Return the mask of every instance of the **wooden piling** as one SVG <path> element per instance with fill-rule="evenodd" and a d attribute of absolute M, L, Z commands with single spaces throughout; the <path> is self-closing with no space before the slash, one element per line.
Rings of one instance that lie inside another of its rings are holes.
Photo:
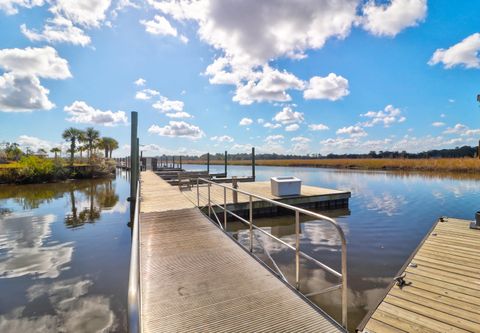
<path fill-rule="evenodd" d="M 252 176 L 254 182 L 255 180 L 255 149 L 256 148 L 252 147 Z"/>
<path fill-rule="evenodd" d="M 228 157 L 227 151 L 225 151 L 224 164 L 224 169 L 225 177 L 227 177 L 227 155 Z"/>
<path fill-rule="evenodd" d="M 211 154 L 207 153 L 207 173 L 210 174 L 210 155 Z"/>
<path fill-rule="evenodd" d="M 138 175 L 135 163 L 139 164 L 138 163 L 138 158 L 136 158 L 138 153 L 137 149 L 138 123 L 138 113 L 132 110 L 131 115 L 131 145 L 129 163 L 131 175 L 130 198 L 133 202 L 135 200 L 136 192 L 136 188 L 138 179 Z"/>

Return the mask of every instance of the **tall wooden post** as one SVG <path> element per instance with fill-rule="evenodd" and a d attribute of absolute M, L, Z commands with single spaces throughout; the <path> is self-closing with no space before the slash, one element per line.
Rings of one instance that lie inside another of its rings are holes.
<path fill-rule="evenodd" d="M 480 160 L 480 141 L 479 139 L 479 143 L 477 147 L 477 158 L 479 158 Z"/>
<path fill-rule="evenodd" d="M 173 156 L 172 159 L 172 168 L 175 168 L 175 156 Z"/>
<path fill-rule="evenodd" d="M 211 154 L 207 153 L 207 173 L 209 176 L 210 172 L 210 155 Z"/>
<path fill-rule="evenodd" d="M 224 169 L 225 177 L 227 177 L 227 151 L 225 151 L 224 164 Z"/>
<path fill-rule="evenodd" d="M 134 111 L 131 114 L 131 135 L 130 164 L 131 180 L 130 197 L 133 202 L 135 199 L 136 193 L 136 189 L 138 177 L 137 169 L 138 161 L 137 155 L 138 153 L 137 139 L 138 131 L 138 113 Z"/>
<path fill-rule="evenodd" d="M 252 176 L 254 182 L 255 180 L 255 176 L 256 178 L 255 173 L 255 149 L 256 148 L 252 147 Z"/>
<path fill-rule="evenodd" d="M 179 156 L 179 159 L 180 169 L 182 169 L 182 156 Z"/>

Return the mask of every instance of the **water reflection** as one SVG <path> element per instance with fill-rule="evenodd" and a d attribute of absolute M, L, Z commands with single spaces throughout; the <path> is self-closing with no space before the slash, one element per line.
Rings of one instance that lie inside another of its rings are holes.
<path fill-rule="evenodd" d="M 69 193 L 71 208 L 71 212 L 65 216 L 65 223 L 68 228 L 73 228 L 80 227 L 87 223 L 95 223 L 100 218 L 101 212 L 106 209 L 112 209 L 118 202 L 119 198 L 112 186 L 112 182 L 110 181 L 105 183 L 99 184 L 90 183 L 87 187 L 78 189 L 70 188 Z M 79 201 L 76 196 L 80 195 L 82 200 Z"/>
<path fill-rule="evenodd" d="M 129 185 L 121 176 L 114 180 L 88 180 L 62 183 L 18 186 L 0 185 L 0 281 L 0 332 L 126 332 L 126 296 L 128 281 L 128 268 L 130 248 L 130 231 L 126 224 L 129 218 L 129 206 L 126 201 Z"/>
<path fill-rule="evenodd" d="M 89 289 L 94 283 L 88 279 L 73 278 L 75 279 L 62 280 L 49 284 L 36 284 L 27 289 L 27 297 L 30 302 L 41 301 L 41 299 L 48 304 L 43 307 L 44 310 L 50 309 L 49 313 L 41 315 L 31 316 L 25 315 L 29 310 L 29 305 L 16 308 L 4 315 L 0 316 L 0 332 L 18 332 L 22 331 L 33 332 L 105 332 L 110 331 L 114 328 L 115 322 L 115 316 L 113 312 L 110 308 L 110 302 L 108 298 L 104 296 L 91 296 L 87 295 Z"/>
<path fill-rule="evenodd" d="M 27 275 L 31 275 L 37 278 L 55 278 L 59 275 L 61 270 L 68 269 L 67 264 L 71 261 L 73 250 L 72 242 L 57 244 L 47 241 L 51 234 L 51 224 L 55 222 L 56 216 L 52 214 L 37 216 L 30 214 L 14 214 L 0 218 L 0 278 L 13 278 Z"/>

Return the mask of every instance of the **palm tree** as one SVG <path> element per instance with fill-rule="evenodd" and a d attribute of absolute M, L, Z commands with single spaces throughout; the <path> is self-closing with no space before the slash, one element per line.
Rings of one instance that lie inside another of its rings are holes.
<path fill-rule="evenodd" d="M 119 146 L 118 141 L 115 140 L 115 139 L 108 137 L 103 137 L 102 139 L 101 137 L 99 144 L 99 148 L 103 149 L 104 150 L 105 158 L 111 158 L 113 150 L 118 149 Z"/>
<path fill-rule="evenodd" d="M 76 148 L 77 143 L 82 136 L 82 131 L 78 129 L 72 127 L 65 130 L 62 135 L 63 139 L 70 142 L 70 150 L 69 148 L 70 156 L 70 163 L 72 167 L 74 163 L 74 155 Z"/>
<path fill-rule="evenodd" d="M 99 131 L 96 130 L 92 127 L 90 127 L 86 129 L 85 134 L 85 140 L 87 144 L 88 154 L 89 159 L 91 159 L 93 150 L 99 141 L 100 135 Z"/>
<path fill-rule="evenodd" d="M 112 138 L 111 139 L 111 144 L 109 148 L 109 158 L 112 158 L 112 154 L 113 150 L 118 149 L 119 147 L 119 145 L 118 141 Z"/>
<path fill-rule="evenodd" d="M 80 159 L 84 158 L 83 157 L 83 152 L 87 150 L 86 146 L 82 145 L 78 147 L 77 150 L 80 154 Z"/>
<path fill-rule="evenodd" d="M 61 153 L 61 149 L 59 147 L 55 147 L 51 149 L 50 152 L 53 153 L 54 153 L 54 158 L 57 159 L 57 154 L 60 153 Z"/>
<path fill-rule="evenodd" d="M 101 149 L 105 150 L 104 151 L 105 158 L 109 157 L 108 156 L 108 152 L 109 146 L 108 139 L 107 137 L 103 137 L 99 140 L 98 144 L 98 148 Z"/>

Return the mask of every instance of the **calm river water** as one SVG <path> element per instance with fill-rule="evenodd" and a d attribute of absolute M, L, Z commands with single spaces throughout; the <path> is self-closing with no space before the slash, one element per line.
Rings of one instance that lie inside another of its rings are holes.
<path fill-rule="evenodd" d="M 16 186 L 0 186 L 0 332 L 126 332 L 128 272 L 130 248 L 129 207 L 126 201 L 130 190 L 125 174 L 119 173 L 115 180 L 80 181 L 70 183 Z M 350 328 L 354 328 L 382 294 L 385 288 L 438 217 L 443 215 L 472 219 L 474 212 L 480 208 L 480 181 L 476 179 L 461 179 L 431 174 L 403 174 L 380 172 L 343 171 L 330 169 L 265 167 L 257 167 L 257 180 L 268 180 L 270 176 L 293 175 L 302 179 L 305 184 L 352 191 L 349 209 L 323 212 L 337 219 L 346 234 L 348 242 L 349 313 Z M 332 228 L 321 222 L 303 220 L 301 245 L 302 251 L 339 270 L 339 240 Z M 290 282 L 294 279 L 294 253 L 276 242 L 259 235 L 255 241 L 256 252 L 261 258 L 266 248 Z M 302 262 L 301 275 L 301 289 L 304 294 L 338 282 L 335 278 L 307 262 Z M 294 242 L 293 217 L 287 216 L 280 218 L 258 219 L 254 222 L 287 242 Z M 340 312 L 340 293 L 337 291 L 313 297 L 313 301 L 337 319 Z M 234 237 L 247 244 L 248 234 L 239 223 L 231 223 L 230 228 Z M 229 175 L 249 175 L 250 167 L 229 167 Z M 185 166 L 189 169 L 202 169 L 202 166 Z"/>
<path fill-rule="evenodd" d="M 88 180 L 65 183 L 13 186 L 0 184 L 0 332 L 126 332 L 126 303 L 130 249 L 129 206 L 126 201 L 129 191 L 129 186 L 124 174 L 119 173 L 115 180 Z"/>

